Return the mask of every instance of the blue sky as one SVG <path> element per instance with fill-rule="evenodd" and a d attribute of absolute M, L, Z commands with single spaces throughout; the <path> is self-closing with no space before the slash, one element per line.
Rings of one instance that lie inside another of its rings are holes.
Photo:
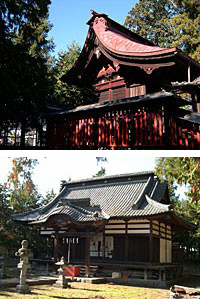
<path fill-rule="evenodd" d="M 102 156 L 107 157 L 108 161 L 105 165 L 107 175 L 111 175 L 153 170 L 155 166 L 156 158 L 154 155 L 163 156 L 179 156 L 177 151 L 157 151 L 153 152 L 149 151 L 56 151 L 16 151 L 12 152 L 4 151 L 0 152 L 0 183 L 2 184 L 5 182 L 12 165 L 11 162 L 11 158 L 20 157 L 38 158 L 40 164 L 36 166 L 34 172 L 33 181 L 38 187 L 39 192 L 44 196 L 48 190 L 54 189 L 54 192 L 58 194 L 61 180 L 67 180 L 70 178 L 73 180 L 77 180 L 87 178 L 91 178 L 100 168 L 96 163 L 96 157 Z M 184 193 L 186 190 L 185 186 L 181 186 L 176 193 L 180 194 L 180 199 L 185 198 Z M 192 151 L 187 151 L 186 156 L 192 156 Z"/>
<path fill-rule="evenodd" d="M 88 28 L 87 22 L 91 16 L 90 11 L 91 9 L 97 12 L 106 14 L 112 19 L 121 24 L 123 24 L 128 13 L 137 1 L 135 0 L 52 0 L 52 4 L 50 6 L 50 10 L 49 21 L 53 24 L 53 28 L 49 34 L 49 37 L 53 37 L 56 46 L 55 50 L 55 54 L 61 50 L 66 50 L 68 45 L 75 41 L 82 47 L 85 41 Z"/>

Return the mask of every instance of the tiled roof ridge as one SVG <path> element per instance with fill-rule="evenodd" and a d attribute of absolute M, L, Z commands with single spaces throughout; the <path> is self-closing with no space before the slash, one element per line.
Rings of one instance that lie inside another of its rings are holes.
<path fill-rule="evenodd" d="M 97 212 L 99 212 L 97 210 L 95 211 L 88 210 L 87 207 L 82 207 L 75 205 L 74 205 L 71 203 L 69 203 L 70 208 L 71 207 L 75 210 L 79 211 L 80 213 L 84 213 L 86 216 L 88 214 L 93 215 Z"/>
<path fill-rule="evenodd" d="M 77 183 L 88 182 L 97 180 L 97 181 L 109 179 L 121 178 L 125 177 L 124 178 L 128 177 L 127 178 L 131 176 L 131 177 L 143 175 L 155 175 L 153 170 L 149 170 L 151 171 L 143 171 L 139 172 L 129 173 L 120 174 L 112 175 L 97 177 L 87 178 L 78 180 L 74 180 L 69 182 L 67 182 L 65 186 L 69 186 L 71 184 Z"/>

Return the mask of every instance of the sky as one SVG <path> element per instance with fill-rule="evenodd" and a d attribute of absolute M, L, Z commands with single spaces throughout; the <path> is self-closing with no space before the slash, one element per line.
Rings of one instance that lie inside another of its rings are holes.
<path fill-rule="evenodd" d="M 67 50 L 67 45 L 69 46 L 74 40 L 82 47 L 83 47 L 86 37 L 88 29 L 87 21 L 91 18 L 90 10 L 93 10 L 99 13 L 103 13 L 107 14 L 110 18 L 121 24 L 123 24 L 125 20 L 128 13 L 137 1 L 135 0 L 52 0 L 52 4 L 50 6 L 49 16 L 49 20 L 53 27 L 49 34 L 49 37 L 54 39 L 56 46 L 55 51 L 55 55 L 61 50 Z"/>
<path fill-rule="evenodd" d="M 27 151 L 25 156 L 32 158 L 37 158 L 40 164 L 35 167 L 33 178 L 34 183 L 38 186 L 39 192 L 44 196 L 48 190 L 54 189 L 55 193 L 59 192 L 61 180 L 77 180 L 86 178 L 90 178 L 100 170 L 101 165 L 97 166 L 96 157 L 103 155 L 100 151 L 60 151 L 56 152 L 50 151 L 46 151 L 41 154 L 34 152 Z M 113 151 L 113 154 L 106 153 L 106 155 L 108 162 L 101 166 L 106 167 L 106 174 L 110 175 L 127 173 L 144 171 L 153 170 L 155 166 L 155 157 L 138 157 L 132 154 L 125 155 L 120 153 L 115 155 Z M 8 174 L 12 167 L 11 158 L 17 157 L 16 153 L 9 153 L 9 156 L 0 155 L 0 183 L 5 182 Z M 20 156 L 24 156 L 20 152 Z"/>
<path fill-rule="evenodd" d="M 102 165 L 97 166 L 96 157 L 107 157 L 108 162 L 103 165 L 106 169 L 106 175 L 112 175 L 154 170 L 156 159 L 156 155 L 163 156 L 179 156 L 179 151 L 8 151 L 0 151 L 0 182 L 1 184 L 5 182 L 12 165 L 11 162 L 12 158 L 19 157 L 26 157 L 38 159 L 39 163 L 35 168 L 33 176 L 33 182 L 37 185 L 39 193 L 45 196 L 46 192 L 52 189 L 58 195 L 60 186 L 61 180 L 78 180 L 87 178 L 91 178 L 97 173 L 101 166 Z M 181 187 L 178 191 L 180 198 L 184 198 L 185 187 Z M 192 156 L 191 152 L 195 153 L 191 151 L 187 151 L 185 156 Z"/>

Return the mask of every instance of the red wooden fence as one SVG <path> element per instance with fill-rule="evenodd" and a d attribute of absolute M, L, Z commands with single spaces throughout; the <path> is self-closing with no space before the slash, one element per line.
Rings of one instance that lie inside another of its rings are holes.
<path fill-rule="evenodd" d="M 158 106 L 143 106 L 141 107 L 130 105 L 128 106 L 118 106 L 117 108 L 101 109 L 97 112 L 92 110 L 76 113 L 67 114 L 63 117 L 58 116 L 57 119 L 52 119 L 48 121 L 48 129 L 47 146 L 51 148 L 86 149 L 200 149 L 200 140 L 199 125 L 188 124 L 186 121 L 180 120 L 176 117 L 176 113 L 169 114 L 169 109 L 162 105 Z"/>

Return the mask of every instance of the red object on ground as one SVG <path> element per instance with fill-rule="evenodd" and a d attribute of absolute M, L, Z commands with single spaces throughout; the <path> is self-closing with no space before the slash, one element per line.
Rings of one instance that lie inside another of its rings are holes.
<path fill-rule="evenodd" d="M 65 269 L 66 270 L 64 274 L 65 276 L 69 276 L 78 277 L 80 276 L 80 266 L 76 266 L 68 265 L 70 266 L 66 266 Z"/>

